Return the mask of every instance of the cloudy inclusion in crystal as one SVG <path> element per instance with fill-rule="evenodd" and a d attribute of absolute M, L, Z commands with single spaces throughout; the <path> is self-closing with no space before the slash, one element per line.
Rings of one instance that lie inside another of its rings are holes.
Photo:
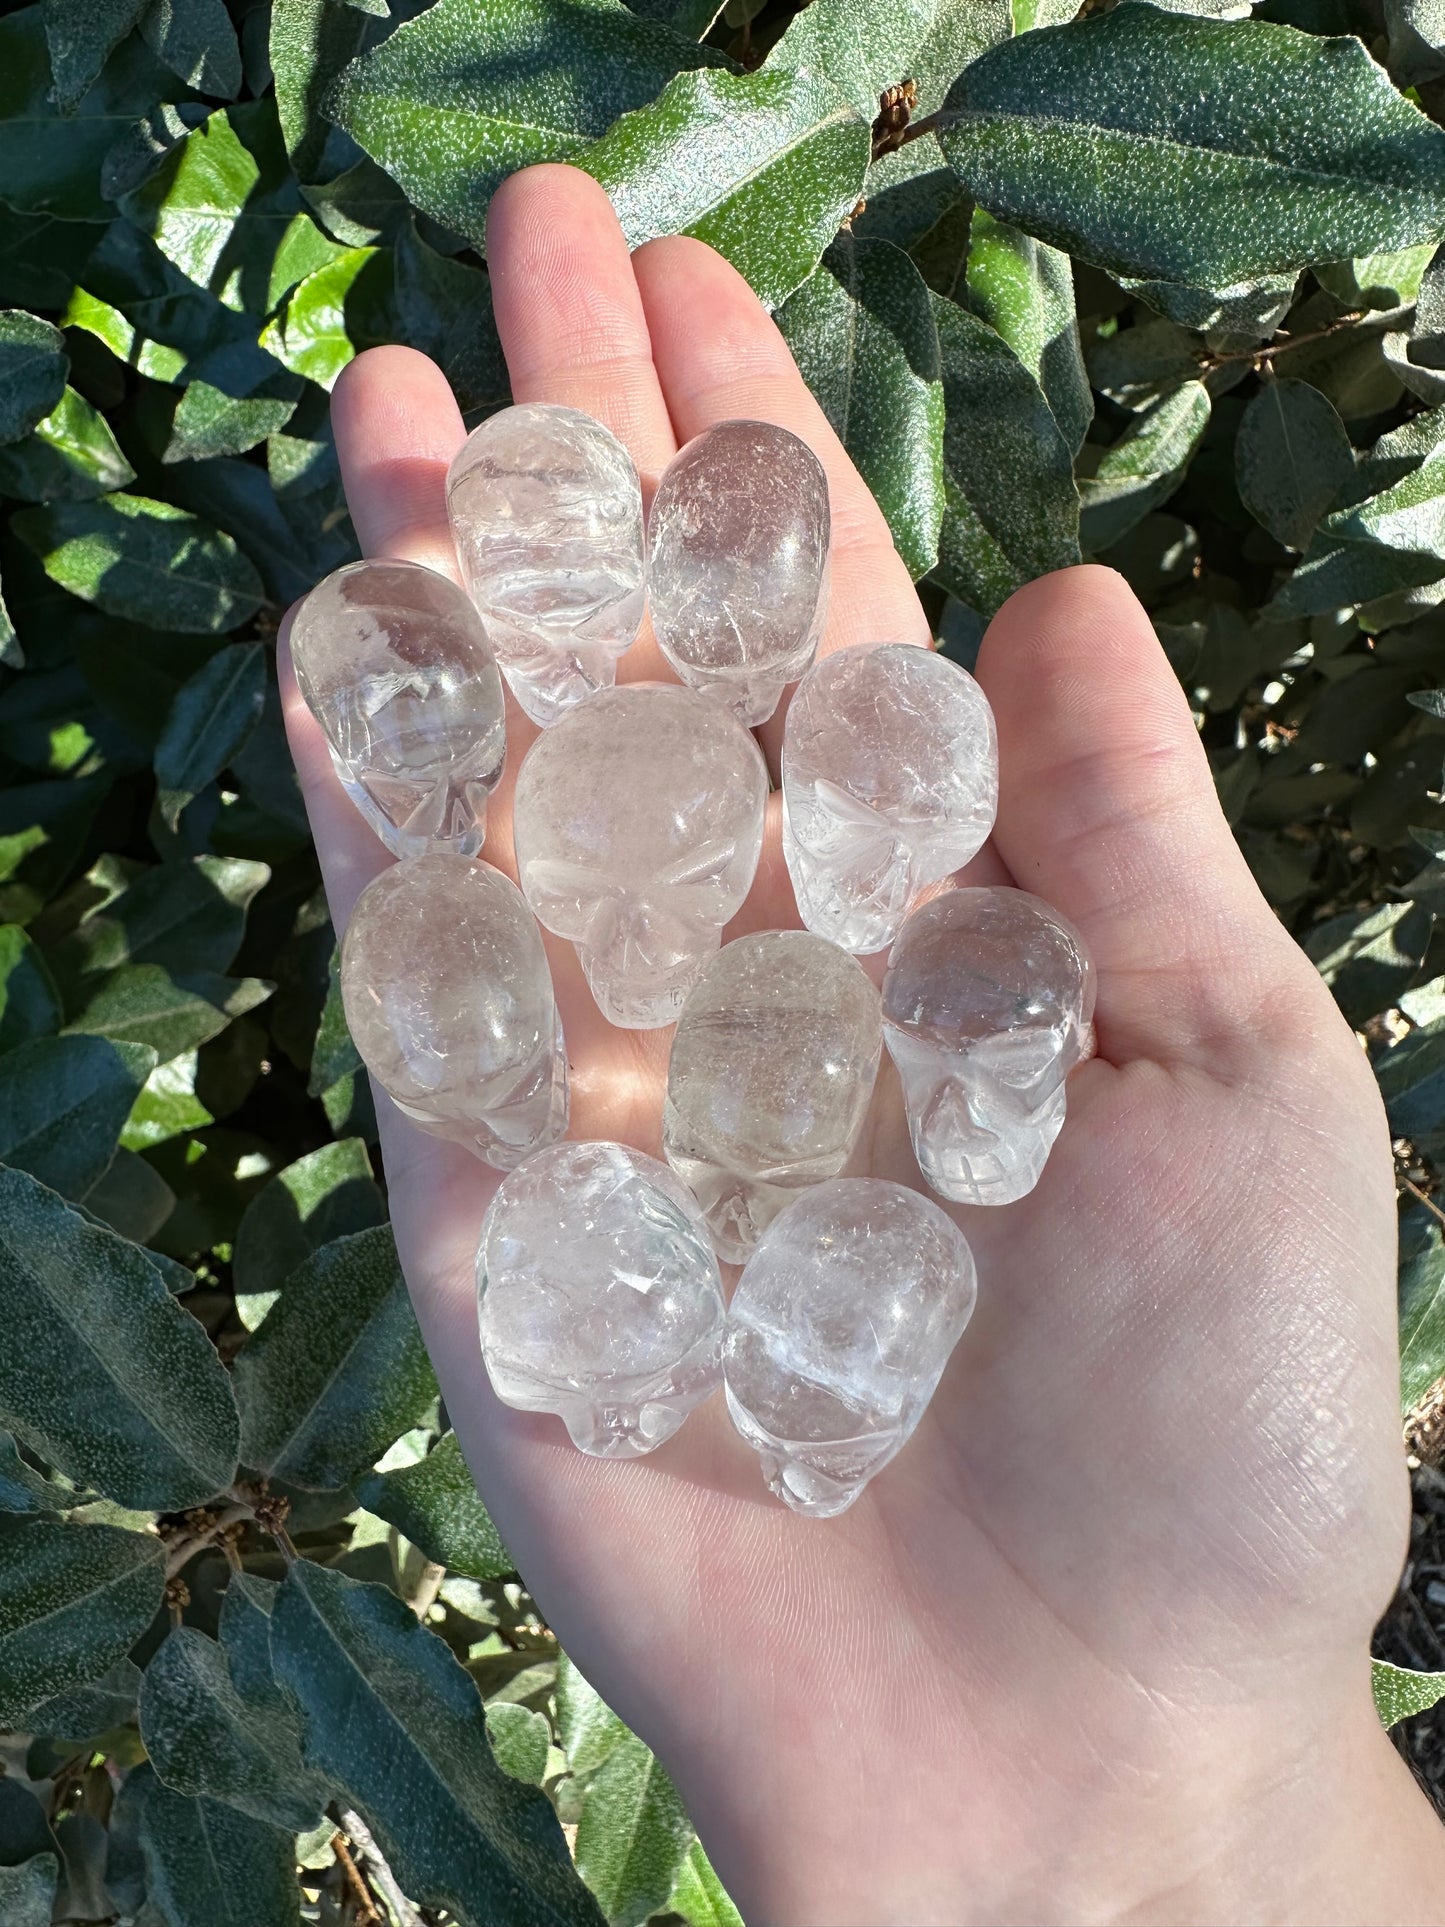
<path fill-rule="evenodd" d="M 758 1452 L 769 1488 L 794 1510 L 816 1517 L 831 1517 L 845 1510 L 909 1439 L 974 1308 L 977 1279 L 965 1237 L 939 1207 L 917 1193 L 881 1180 L 844 1178 L 823 1183 L 803 1193 L 772 1222 L 742 1273 L 729 1311 L 723 1347 L 728 1410 L 741 1435 Z"/>
<path fill-rule="evenodd" d="M 506 750 L 503 688 L 483 624 L 466 595 L 450 579 L 412 562 L 359 561 L 332 573 L 307 595 L 296 615 L 290 645 L 298 687 L 326 736 L 334 767 L 347 793 L 378 836 L 399 857 L 443 849 L 471 856 L 483 846 L 487 799 L 500 777 Z"/>
<path fill-rule="evenodd" d="M 453 460 L 447 477 L 447 501 L 452 533 L 468 592 L 483 616 L 504 675 L 527 716 L 544 727 L 615 679 L 616 661 L 635 639 L 645 607 L 646 555 L 640 481 L 629 453 L 604 425 L 572 407 L 537 403 L 500 409 L 474 430 Z"/>
<path fill-rule="evenodd" d="M 721 1381 L 721 1347 L 725 1312 L 718 1269 L 694 1200 L 664 1164 L 617 1143 L 568 1143 L 537 1152 L 503 1182 L 484 1218 L 477 1259 L 481 1348 L 497 1397 L 517 1409 L 557 1413 L 578 1449 L 595 1456 L 621 1459 L 649 1452 L 669 1438 Z"/>
<path fill-rule="evenodd" d="M 684 1005 L 672 1048 L 663 1121 L 663 1145 L 669 1163 L 699 1199 L 718 1255 L 728 1262 L 743 1263 L 768 1224 L 804 1187 L 840 1174 L 854 1149 L 866 1114 L 882 1046 L 879 993 L 855 959 L 805 930 L 746 935 L 726 945 L 707 966 Z"/>
<path fill-rule="evenodd" d="M 891 643 L 877 648 L 840 650 L 816 663 L 799 685 L 789 706 L 782 755 L 784 853 L 802 921 L 808 928 L 855 953 L 877 952 L 891 942 L 923 887 L 957 871 L 979 850 L 992 828 L 997 805 L 997 744 L 993 715 L 981 689 L 967 672 L 928 648 Z"/>
<path fill-rule="evenodd" d="M 341 986 L 348 1027 L 366 1066 L 404 1114 L 430 1132 L 463 1145 L 503 1170 L 564 1134 L 568 1119 L 568 1068 L 548 967 L 538 928 L 515 884 L 490 866 L 453 854 L 437 853 L 404 862 L 382 872 L 362 893 L 352 913 L 342 951 Z"/>
<path fill-rule="evenodd" d="M 751 727 L 771 716 L 787 684 L 797 679 L 812 662 L 826 616 L 830 518 L 827 481 L 820 463 L 804 442 L 783 428 L 749 419 L 718 422 L 686 445 L 666 469 L 649 512 L 649 605 L 656 641 L 684 682 L 727 701 L 741 722 Z"/>
<path fill-rule="evenodd" d="M 703 963 L 719 949 L 721 928 L 741 907 L 754 878 L 761 846 L 768 775 L 755 739 L 720 704 L 678 686 L 634 684 L 603 691 L 536 739 L 521 765 L 514 800 L 514 833 L 520 883 L 535 914 L 549 930 L 575 943 L 594 998 L 609 1021 L 623 1028 L 655 1028 L 675 1021 Z"/>
<path fill-rule="evenodd" d="M 951 1200 L 983 1205 L 1008 1204 L 1033 1190 L 1064 1120 L 1066 1074 L 1093 1049 L 1094 968 L 1078 932 L 1056 910 L 1027 892 L 1001 886 L 954 890 L 924 905 L 908 919 L 891 951 L 883 987 L 885 1039 L 902 1078 L 915 1157 L 931 1188 Z"/>

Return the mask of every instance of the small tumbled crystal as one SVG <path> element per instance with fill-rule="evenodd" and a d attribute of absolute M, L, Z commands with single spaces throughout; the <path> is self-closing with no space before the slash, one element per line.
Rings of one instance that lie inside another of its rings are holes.
<path fill-rule="evenodd" d="M 647 1453 L 663 1443 L 721 1382 L 721 1350 L 725 1311 L 718 1269 L 696 1203 L 664 1164 L 620 1144 L 565 1142 L 538 1152 L 502 1182 L 483 1220 L 477 1259 L 481 1346 L 493 1390 L 510 1407 L 558 1414 L 578 1449 L 595 1456 L 620 1459 Z"/>
<path fill-rule="evenodd" d="M 473 431 L 451 463 L 445 488 L 452 533 L 467 590 L 484 619 L 506 680 L 527 716 L 543 727 L 615 680 L 616 661 L 633 642 L 643 618 L 646 592 L 646 555 L 639 474 L 625 447 L 603 424 L 575 408 L 531 402 L 498 410 Z"/>
<path fill-rule="evenodd" d="M 980 687 L 966 671 L 926 647 L 892 644 L 837 652 L 814 664 L 795 692 L 788 712 L 782 754 L 783 846 L 801 920 L 808 928 L 854 953 L 872 953 L 890 944 L 923 887 L 957 871 L 980 849 L 992 829 L 997 805 L 997 743 L 993 714 Z"/>
<path fill-rule="evenodd" d="M 467 595 L 447 577 L 407 561 L 365 560 L 337 569 L 306 596 L 295 616 L 290 644 L 298 687 L 325 734 L 337 775 L 354 803 L 387 847 L 402 858 L 441 849 L 471 856 L 483 846 L 488 796 L 499 780 L 505 756 L 505 720 L 502 684 L 485 629 Z"/>
<path fill-rule="evenodd" d="M 365 887 L 354 908 L 342 948 L 341 987 L 348 1029 L 368 1069 L 405 1115 L 434 1134 L 462 1144 L 495 1167 L 507 1169 L 564 1134 L 568 1120 L 568 1066 L 541 934 L 516 885 L 489 865 L 451 853 L 434 853 L 390 866 Z"/>
<path fill-rule="evenodd" d="M 707 965 L 683 1007 L 672 1047 L 663 1120 L 663 1145 L 668 1162 L 699 1199 L 717 1254 L 728 1262 L 743 1263 L 770 1222 L 805 1187 L 839 1175 L 853 1152 L 867 1111 L 881 1051 L 880 994 L 857 961 L 820 937 L 796 930 L 750 934 L 727 944 Z"/>
<path fill-rule="evenodd" d="M 804 1192 L 771 1223 L 744 1269 L 729 1310 L 723 1349 L 728 1410 L 740 1434 L 758 1452 L 769 1489 L 796 1511 L 821 1519 L 843 1512 L 910 1438 L 974 1309 L 976 1270 L 965 1236 L 941 1208 L 912 1190 L 879 1179 L 834 1179 Z"/>
<path fill-rule="evenodd" d="M 1093 1049 L 1094 969 L 1079 933 L 1056 910 L 1027 892 L 1004 886 L 957 889 L 925 904 L 909 917 L 891 951 L 883 984 L 885 1040 L 901 1075 L 916 1162 L 933 1191 L 952 1200 L 984 1206 L 1010 1203 L 1033 1190 L 1064 1120 L 1066 1074 Z"/>
<path fill-rule="evenodd" d="M 654 1028 L 673 1022 L 705 961 L 719 949 L 721 928 L 743 906 L 760 856 L 768 779 L 757 741 L 719 703 L 676 685 L 633 684 L 602 692 L 537 738 L 522 761 L 514 799 L 514 834 L 520 884 L 533 911 L 545 927 L 575 944 L 595 1000 L 608 1021 L 625 1028 Z"/>
<path fill-rule="evenodd" d="M 786 685 L 801 676 L 813 659 L 826 615 L 830 521 L 827 477 L 811 448 L 787 430 L 766 422 L 742 419 L 719 422 L 690 441 L 666 468 L 649 512 L 649 606 L 657 644 L 684 682 L 728 702 L 742 723 L 755 726 L 773 713 Z"/>

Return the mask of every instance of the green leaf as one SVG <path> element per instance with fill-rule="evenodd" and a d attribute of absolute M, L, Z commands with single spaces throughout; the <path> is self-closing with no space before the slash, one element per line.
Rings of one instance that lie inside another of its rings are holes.
<path fill-rule="evenodd" d="M 138 1093 L 156 1064 L 155 1053 L 146 1046 L 87 1036 L 39 1037 L 17 1045 L 0 1060 L 0 1160 L 72 1199 L 82 1197 L 106 1170 Z"/>
<path fill-rule="evenodd" d="M 486 1708 L 486 1726 L 495 1759 L 503 1771 L 513 1778 L 540 1786 L 545 1779 L 550 1749 L 550 1729 L 545 1717 L 513 1702 L 499 1701 Z"/>
<path fill-rule="evenodd" d="M 579 1776 L 587 1775 L 602 1764 L 629 1735 L 627 1728 L 564 1653 L 559 1659 L 556 1683 L 556 1699 L 559 1738 L 572 1772 Z"/>
<path fill-rule="evenodd" d="M 81 270 L 81 283 L 67 296 L 61 324 L 93 334 L 122 362 L 157 381 L 189 380 L 192 368 L 204 365 L 208 357 L 254 333 L 254 327 L 188 279 L 128 220 L 113 222 Z"/>
<path fill-rule="evenodd" d="M 668 1910 L 681 1916 L 689 1927 L 743 1927 L 742 1917 L 722 1886 L 699 1841 L 694 1839 L 682 1863 L 668 1903 Z M 1015 6 L 1024 4 L 1026 0 L 1015 0 Z"/>
<path fill-rule="evenodd" d="M 272 1655 L 278 1676 L 302 1712 L 306 1760 L 338 1784 L 367 1820 L 400 1884 L 420 1905 L 449 1908 L 463 1927 L 597 1924 L 598 1910 L 573 1870 L 560 1826 L 545 1795 L 500 1771 L 487 1741 L 484 1711 L 474 1684 L 442 1641 L 419 1624 L 408 1607 L 385 1587 L 361 1584 L 302 1560 L 288 1570 L 272 1619 Z"/>
<path fill-rule="evenodd" d="M 29 1710 L 26 1717 L 33 1731 L 51 1738 L 79 1742 L 134 1721 L 141 1676 L 140 1669 L 128 1658 L 121 1658 L 95 1680 L 43 1700 Z"/>
<path fill-rule="evenodd" d="M 331 90 L 324 111 L 402 186 L 415 206 L 483 249 L 486 203 L 505 175 L 532 162 L 569 158 L 623 114 L 647 104 L 683 68 L 715 63 L 722 57 L 652 21 L 640 19 L 615 0 L 441 0 L 349 65 Z"/>
<path fill-rule="evenodd" d="M 0 495 L 31 502 L 83 501 L 127 486 L 135 477 L 103 416 L 73 388 L 66 387 L 57 406 L 37 424 L 29 437 L 0 449 Z"/>
<path fill-rule="evenodd" d="M 927 288 L 907 255 L 887 242 L 839 237 L 816 270 L 778 312 L 778 325 L 808 383 L 889 522 L 895 544 L 915 579 L 934 567 L 943 512 L 942 440 L 944 415 L 937 331 Z"/>
<path fill-rule="evenodd" d="M 131 1111 L 120 1140 L 123 1147 L 136 1152 L 151 1149 L 175 1137 L 201 1130 L 215 1122 L 215 1115 L 196 1090 L 200 1065 L 196 1051 L 188 1051 L 157 1067 L 148 1078 Z"/>
<path fill-rule="evenodd" d="M 963 73 L 949 94 L 940 144 L 963 185 L 988 211 L 1111 273 L 1218 288 L 1304 265 L 1411 246 L 1438 233 L 1445 220 L 1445 134 L 1400 96 L 1354 37 L 1322 38 L 1263 21 L 1218 22 L 1131 5 L 1010 40 L 984 54 Z"/>
<path fill-rule="evenodd" d="M 1396 1003 L 1417 975 L 1429 942 L 1434 920 L 1428 907 L 1407 902 L 1387 904 L 1365 912 L 1350 911 L 1324 921 L 1306 934 L 1304 948 L 1331 989 L 1347 1020 L 1357 1027 Z"/>
<path fill-rule="evenodd" d="M 868 0 L 815 0 L 795 14 L 768 56 L 767 68 L 806 68 L 832 82 L 870 124 L 878 110 L 880 92 L 909 76 L 920 90 L 916 118 L 936 111 L 955 76 L 987 48 L 1008 37 L 1013 28 L 1007 0 L 972 0 L 965 6 L 950 0 L 893 0 L 882 9 Z M 879 183 L 890 178 L 908 153 L 906 149 L 879 164 Z"/>
<path fill-rule="evenodd" d="M 176 1303 L 157 1269 L 140 1248 L 85 1219 L 24 1173 L 0 1169 L 0 1324 L 7 1336 L 0 1353 L 0 1419 L 65 1475 L 129 1507 L 179 1509 L 201 1503 L 229 1486 L 235 1475 L 238 1423 L 228 1375 L 200 1325 Z"/>
<path fill-rule="evenodd" d="M 1445 1017 L 1413 1030 L 1376 1060 L 1376 1073 L 1393 1136 L 1408 1138 L 1428 1155 L 1445 1141 Z"/>
<path fill-rule="evenodd" d="M 11 525 L 39 556 L 47 574 L 64 589 L 110 614 L 154 627 L 190 633 L 223 632 L 238 627 L 259 609 L 264 594 L 259 575 L 231 538 L 174 505 L 119 492 L 95 501 L 63 503 L 20 511 Z"/>
<path fill-rule="evenodd" d="M 320 1247 L 340 1237 L 385 1223 L 385 1203 L 373 1177 L 366 1145 L 360 1138 L 351 1138 L 327 1144 L 290 1165 L 271 1179 L 248 1205 L 237 1230 L 232 1267 L 238 1311 L 248 1330 L 256 1329 L 287 1277 Z"/>
<path fill-rule="evenodd" d="M 1122 278 L 1121 284 L 1178 327 L 1207 335 L 1210 346 L 1230 349 L 1251 346 L 1274 333 L 1292 305 L 1298 274 L 1290 272 L 1215 290 L 1195 288 L 1167 282 Z"/>
<path fill-rule="evenodd" d="M 133 28 L 151 0 L 44 0 L 43 19 L 54 83 L 54 99 L 63 111 L 70 111 L 96 80 L 112 51 Z"/>
<path fill-rule="evenodd" d="M 1389 64 L 1391 72 L 1402 87 L 1440 78 L 1445 72 L 1445 9 L 1439 0 L 1384 0 L 1384 16 L 1389 38 Z"/>
<path fill-rule="evenodd" d="M 232 1020 L 257 1007 L 272 994 L 272 984 L 254 978 L 232 979 L 208 972 L 174 974 L 161 964 L 124 965 L 103 977 L 92 995 L 66 1029 L 117 1041 L 150 1046 L 161 1065 L 217 1037 Z"/>
<path fill-rule="evenodd" d="M 427 1556 L 452 1572 L 478 1580 L 500 1579 L 514 1573 L 515 1566 L 483 1505 L 454 1433 L 449 1433 L 419 1462 L 383 1474 L 371 1473 L 355 1482 L 359 1503 L 395 1527 Z"/>
<path fill-rule="evenodd" d="M 54 1854 L 44 1852 L 17 1866 L 0 1866 L 0 1913 L 9 1927 L 50 1927 L 55 1902 L 59 1862 Z"/>
<path fill-rule="evenodd" d="M 1387 1662 L 1371 1658 L 1371 1683 L 1377 1711 L 1383 1726 L 1391 1727 L 1401 1720 L 1429 1709 L 1445 1697 L 1445 1672 L 1420 1672 L 1402 1668 Z"/>
<path fill-rule="evenodd" d="M 1378 440 L 1342 494 L 1341 504 L 1321 523 L 1321 534 L 1332 540 L 1363 543 L 1445 559 L 1445 410 L 1444 406 L 1420 415 Z"/>
<path fill-rule="evenodd" d="M 1411 248 L 1389 253 L 1371 253 L 1351 261 L 1317 264 L 1315 274 L 1320 283 L 1350 310 L 1372 309 L 1386 311 L 1409 305 L 1416 300 L 1423 275 L 1435 250 L 1434 240 Z"/>
<path fill-rule="evenodd" d="M 0 443 L 15 443 L 55 409 L 65 391 L 68 363 L 63 335 L 51 323 L 19 310 L 0 310 Z"/>
<path fill-rule="evenodd" d="M 262 329 L 261 344 L 286 368 L 329 389 L 356 352 L 393 338 L 392 308 L 393 264 L 390 250 L 365 247 L 348 250 L 301 281 L 291 292 L 280 312 Z"/>
<path fill-rule="evenodd" d="M 242 71 L 239 42 L 224 0 L 152 0 L 140 23 L 143 37 L 160 60 L 186 84 L 214 97 L 232 100 L 241 89 Z"/>
<path fill-rule="evenodd" d="M 0 1727 L 20 1727 L 28 1710 L 38 1702 L 101 1676 L 142 1634 L 161 1605 L 165 1575 L 165 1550 L 159 1538 L 102 1525 L 85 1526 L 38 1519 L 0 1523 Z"/>
<path fill-rule="evenodd" d="M 268 866 L 240 858 L 204 856 L 145 868 L 126 888 L 97 905 L 55 951 L 52 962 L 63 987 L 88 989 L 87 980 L 127 964 L 156 963 L 177 976 L 225 970 L 241 944 L 247 905 L 270 877 Z"/>
<path fill-rule="evenodd" d="M 328 1490 L 344 1485 L 420 1419 L 436 1394 L 436 1382 L 412 1312 L 390 1228 L 382 1226 L 335 1240 L 314 1253 L 288 1281 L 279 1300 L 237 1359 L 234 1376 L 242 1418 L 242 1456 L 247 1466 L 295 1485 Z"/>
<path fill-rule="evenodd" d="M 1093 418 L 1093 402 L 1078 335 L 1071 264 L 1067 256 L 979 209 L 973 210 L 966 268 L 967 305 L 1002 336 L 1044 391 L 1069 450 L 1077 454 Z"/>
<path fill-rule="evenodd" d="M 220 348 L 197 365 L 184 391 L 172 423 L 171 436 L 162 458 L 167 463 L 243 453 L 286 426 L 303 391 L 302 381 L 256 343 L 240 342 Z"/>
<path fill-rule="evenodd" d="M 612 1927 L 637 1927 L 667 1903 L 693 1836 L 693 1828 L 668 1776 L 643 1742 L 630 1733 L 614 1747 L 588 1784 L 576 1837 L 576 1864 Z"/>
<path fill-rule="evenodd" d="M 173 1630 L 146 1666 L 139 1701 L 140 1732 L 151 1763 L 166 1786 L 179 1793 L 219 1800 L 257 1819 L 298 1833 L 318 1825 L 325 1797 L 300 1766 L 294 1729 L 246 1703 L 235 1688 L 223 1648 L 198 1630 L 182 1626 Z"/>
<path fill-rule="evenodd" d="M 287 150 L 298 180 L 310 182 L 320 179 L 332 126 L 322 111 L 322 101 L 343 68 L 363 47 L 373 26 L 362 10 L 336 4 L 336 0 L 273 0 L 269 36 L 269 55 L 275 81 L 275 95 Z"/>
<path fill-rule="evenodd" d="M 1265 609 L 1267 616 L 1280 619 L 1327 614 L 1344 607 L 1353 607 L 1445 578 L 1445 558 L 1330 540 L 1317 535 L 1300 563 Z"/>
<path fill-rule="evenodd" d="M 144 1858 L 148 1895 L 165 1927 L 300 1927 L 300 1897 L 294 1869 L 295 1842 L 288 1832 L 250 1817 L 221 1802 L 172 1792 L 145 1765 L 132 1769 L 124 1793 L 139 1801 L 139 1839 Z M 144 1776 L 144 1788 L 132 1789 L 137 1776 Z"/>
<path fill-rule="evenodd" d="M 1322 516 L 1355 471 L 1354 451 L 1342 422 L 1330 401 L 1309 383 L 1292 379 L 1267 380 L 1247 405 L 1235 441 L 1235 473 L 1241 500 L 1258 522 L 1286 547 L 1305 550 Z"/>
<path fill-rule="evenodd" d="M 1042 389 L 1004 341 L 983 321 L 935 294 L 933 308 L 939 336 L 946 409 L 944 460 L 946 505 L 936 577 L 952 593 L 987 617 L 1016 589 L 1040 573 L 1078 562 L 1078 500 L 1069 452 Z"/>
<path fill-rule="evenodd" d="M 176 1206 L 176 1195 L 150 1163 L 128 1149 L 120 1148 L 102 1177 L 85 1193 L 80 1205 L 86 1213 L 133 1242 L 145 1244 L 162 1228 Z M 196 1280 L 180 1266 L 174 1268 L 184 1274 L 179 1281 L 167 1275 L 169 1289 L 189 1289 Z M 161 1270 L 168 1271 L 175 1261 L 158 1259 L 155 1253 L 148 1254 Z"/>
<path fill-rule="evenodd" d="M 26 1040 L 50 1035 L 59 1029 L 62 1018 L 58 993 L 40 952 L 17 924 L 0 925 L 0 1053 Z"/>
<path fill-rule="evenodd" d="M 509 380 L 494 317 L 489 276 L 437 252 L 419 239 L 414 222 L 408 221 L 399 234 L 394 257 L 394 296 L 396 319 L 402 340 L 438 361 L 452 388 L 469 425 L 510 400 Z"/>
<path fill-rule="evenodd" d="M 1439 1221 L 1418 1206 L 1402 1215 L 1400 1226 L 1400 1255 L 1398 1277 L 1398 1316 L 1401 1369 L 1401 1409 L 1406 1415 L 1445 1373 L 1445 1249 Z"/>
<path fill-rule="evenodd" d="M 1109 548 L 1172 495 L 1181 482 L 1210 422 L 1210 394 L 1201 382 L 1187 382 L 1132 421 L 1119 441 L 1103 453 L 1093 475 L 1080 481 L 1081 512 L 1080 539 L 1084 552 L 1096 554 Z"/>
<path fill-rule="evenodd" d="M 0 1431 L 0 1513 L 32 1515 L 60 1511 L 73 1501 L 73 1495 L 32 1469 L 21 1457 L 13 1439 L 8 1432 Z"/>
<path fill-rule="evenodd" d="M 175 831 L 183 808 L 230 764 L 258 722 L 264 702 L 267 677 L 266 651 L 260 643 L 232 644 L 210 657 L 176 694 L 156 747 L 154 761 L 161 819 Z"/>
<path fill-rule="evenodd" d="M 718 70 L 679 74 L 651 104 L 626 115 L 575 161 L 606 187 L 630 247 L 661 235 L 685 232 L 704 240 L 728 258 L 770 307 L 785 299 L 809 274 L 862 192 L 871 146 L 869 124 L 828 82 L 811 73 L 782 70 L 738 77 Z"/>

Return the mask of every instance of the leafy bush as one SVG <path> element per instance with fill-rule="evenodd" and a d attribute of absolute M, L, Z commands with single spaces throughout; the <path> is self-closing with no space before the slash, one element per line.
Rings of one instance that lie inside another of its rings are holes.
<path fill-rule="evenodd" d="M 687 229 L 732 257 L 760 292 L 886 513 L 946 650 L 970 662 L 983 622 L 1020 582 L 1090 554 L 1125 572 L 1196 707 L 1226 809 L 1257 877 L 1375 1053 L 1407 1183 L 1401 1280 L 1404 1407 L 1425 1409 L 1445 1368 L 1445 1245 L 1430 1194 L 1445 1143 L 1445 954 L 1431 933 L 1444 888 L 1445 621 L 1445 143 L 1439 7 L 1399 0 L 1217 0 L 1120 0 L 850 0 L 499 0 L 48 0 L 0 11 L 0 559 L 6 603 L 0 751 L 0 1641 L 0 1916 L 19 1927 L 60 1918 L 213 1927 L 243 1891 L 248 1927 L 359 1916 L 362 1892 L 399 1922 L 735 1920 L 660 1769 L 571 1669 L 519 1583 L 448 1432 L 387 1230 L 369 1099 L 336 999 L 332 933 L 279 720 L 270 644 L 284 606 L 355 551 L 328 429 L 327 388 L 361 346 L 404 339 L 440 360 L 473 422 L 507 398 L 481 252 L 489 191 L 519 164 L 566 156 L 606 184 L 632 240 Z M 1430 1696 L 1388 1680 L 1387 1713 Z"/>

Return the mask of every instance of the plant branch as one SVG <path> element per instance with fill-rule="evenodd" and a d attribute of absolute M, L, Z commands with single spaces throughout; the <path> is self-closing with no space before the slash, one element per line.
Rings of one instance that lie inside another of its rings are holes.
<path fill-rule="evenodd" d="M 351 1855 L 345 1835 L 339 1830 L 332 1839 L 332 1849 L 345 1877 L 347 1884 L 357 1899 L 362 1910 L 362 1919 L 366 1927 L 381 1927 L 381 1916 L 376 1908 L 369 1888 Z"/>
<path fill-rule="evenodd" d="M 1346 329 L 1363 318 L 1361 312 L 1351 312 L 1320 328 L 1298 335 L 1284 337 L 1255 348 L 1208 354 L 1201 358 L 1200 366 L 1209 370 L 1240 361 L 1268 363 L 1276 356 L 1308 343 L 1327 338 Z"/>
<path fill-rule="evenodd" d="M 434 1561 L 426 1561 L 410 1602 L 419 1621 L 424 1621 L 439 1592 L 446 1575 L 446 1566 Z"/>
<path fill-rule="evenodd" d="M 391 1909 L 399 1927 L 426 1927 L 422 1917 L 398 1884 L 368 1827 L 353 1809 L 340 1809 L 341 1824 L 365 1869 L 371 1883 L 381 1894 Z"/>
<path fill-rule="evenodd" d="M 253 1517 L 252 1506 L 238 1501 L 218 1511 L 209 1523 L 175 1540 L 168 1550 L 166 1565 L 166 1578 L 174 1578 L 196 1553 L 216 1543 L 227 1527 Z"/>

